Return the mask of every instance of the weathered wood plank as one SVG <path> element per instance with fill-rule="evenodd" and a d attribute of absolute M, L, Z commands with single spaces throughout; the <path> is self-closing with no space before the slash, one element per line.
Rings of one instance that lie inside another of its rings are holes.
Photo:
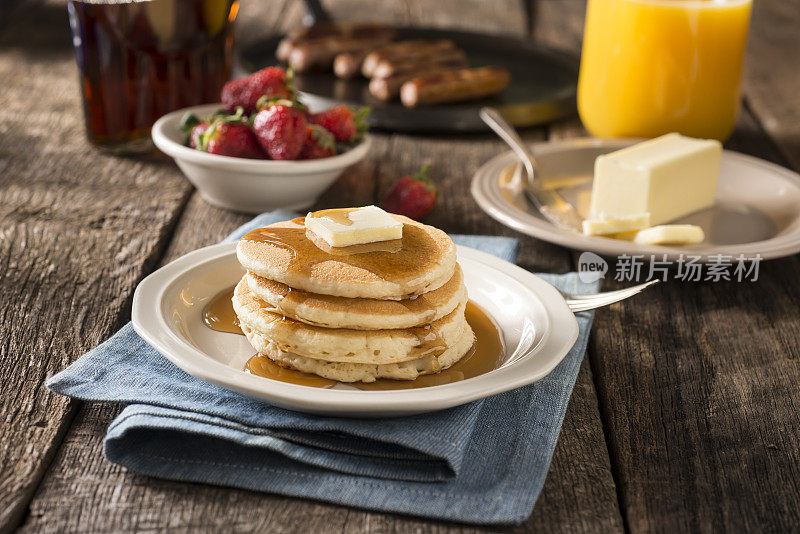
<path fill-rule="evenodd" d="M 382 200 L 400 176 L 416 173 L 424 162 L 432 165 L 429 174 L 439 189 L 437 207 L 426 222 L 452 233 L 483 234 L 519 237 L 520 234 L 490 219 L 476 204 L 469 193 L 469 186 L 472 175 L 484 162 L 507 149 L 499 140 L 485 136 L 460 136 L 456 139 L 445 137 L 413 137 L 393 135 L 387 163 L 381 166 L 377 198 Z M 569 265 L 564 262 L 564 251 L 558 247 L 531 239 L 522 239 L 518 263 L 534 271 L 565 272 Z M 533 130 L 525 133 L 525 137 L 532 142 L 545 139 L 542 133 Z M 452 162 L 453 158 L 458 158 L 459 162 Z"/>
<path fill-rule="evenodd" d="M 61 532 L 77 529 L 87 531 L 113 531 L 174 529 L 187 532 L 200 528 L 297 532 L 298 527 L 310 532 L 323 532 L 343 522 L 348 509 L 241 490 L 157 480 L 132 474 L 104 460 L 101 453 L 101 445 L 107 423 L 119 412 L 119 407 L 97 404 L 88 404 L 81 407 L 79 414 L 36 497 L 30 504 L 30 513 L 23 529 L 38 532 Z M 249 220 L 249 216 L 229 212 L 208 206 L 196 192 L 188 204 L 162 262 L 166 263 L 194 249 L 218 242 L 239 225 Z M 335 184 L 317 207 L 371 203 L 374 193 L 375 158 L 383 154 L 379 138 L 369 160 L 355 166 Z M 300 506 L 303 510 L 299 518 L 293 516 Z M 69 500 L 70 506 L 64 506 L 65 499 Z"/>
<path fill-rule="evenodd" d="M 437 523 L 243 491 L 154 480 L 133 475 L 106 462 L 98 453 L 106 425 L 116 411 L 107 407 L 89 406 L 82 409 L 36 498 L 32 503 L 26 529 L 59 531 L 81 520 L 86 529 L 111 529 L 171 527 L 189 529 L 197 524 L 271 530 L 277 532 L 352 530 L 365 526 L 409 532 L 438 530 Z M 619 530 L 621 521 L 615 505 L 615 492 L 611 478 L 588 367 L 584 366 L 565 423 L 564 434 L 557 448 L 552 471 L 533 516 L 519 531 L 550 530 L 555 527 L 586 531 L 597 525 Z M 410 171 L 428 156 L 442 162 L 442 148 L 429 140 L 424 142 L 401 136 L 377 137 L 371 159 L 355 168 L 327 194 L 319 207 L 372 202 L 377 177 L 386 188 L 400 173 Z M 443 174 L 432 174 L 444 191 L 453 196 L 452 200 L 437 208 L 433 218 L 449 213 L 441 222 L 457 231 L 476 231 L 485 233 L 490 226 L 479 223 L 481 217 L 467 196 L 455 194 L 467 184 L 474 158 L 483 161 L 499 148 L 498 142 L 469 140 L 453 152 L 453 144 L 448 143 L 445 149 L 458 157 L 446 159 L 458 163 L 432 169 Z M 206 205 L 195 195 L 185 211 L 167 255 L 169 259 L 202 245 L 213 243 L 247 218 L 217 210 Z M 561 270 L 566 269 L 568 258 L 562 253 L 560 266 L 551 259 L 549 265 Z M 81 495 L 68 507 L 63 506 L 65 495 Z M 526 240 L 532 256 L 537 248 L 533 240 Z M 108 498 L 112 494 L 124 494 L 125 502 Z M 576 462 L 574 458 L 586 458 L 590 461 Z M 267 512 L 253 515 L 255 509 Z M 460 226 L 453 221 L 468 221 Z"/>
<path fill-rule="evenodd" d="M 800 378 L 796 349 L 800 343 L 800 321 L 796 309 L 800 288 L 797 278 L 798 256 L 762 263 L 758 282 L 702 283 L 668 282 L 631 301 L 623 302 L 598 315 L 590 356 L 599 392 L 609 445 L 627 523 L 632 531 L 786 531 L 798 526 L 800 498 L 798 458 L 800 419 L 795 385 Z M 745 107 L 733 137 L 727 146 L 781 163 L 783 158 Z M 608 283 L 607 290 L 620 286 Z"/>
<path fill-rule="evenodd" d="M 797 527 L 800 496 L 797 486 L 798 417 L 794 383 L 800 378 L 796 358 L 798 315 L 789 308 L 799 295 L 796 277 L 787 274 L 797 269 L 797 257 L 764 264 L 759 283 L 701 284 L 671 283 L 598 313 L 589 355 L 600 396 L 600 404 L 627 527 L 632 531 L 782 531 Z M 773 98 L 790 88 L 797 73 L 777 64 L 789 63 L 793 23 L 777 24 L 774 14 L 787 6 L 778 2 L 757 2 L 751 45 L 750 69 L 745 82 L 747 99 L 734 135 L 725 146 L 786 165 L 786 147 L 797 152 L 790 130 L 796 126 L 797 99 L 779 98 L 770 111 L 781 113 L 781 122 L 768 129 L 784 152 L 780 152 L 750 111 L 764 112 L 763 91 L 768 79 Z M 565 28 L 554 36 L 560 44 L 576 49 L 580 41 L 573 18 L 553 18 L 554 27 Z M 551 128 L 551 136 L 580 135 L 582 130 L 578 122 Z M 767 37 L 773 30 L 759 25 L 759 11 L 779 26 L 776 37 Z M 549 18 L 554 2 L 540 2 L 539 20 Z M 567 2 L 577 12 L 579 2 Z M 615 289 L 619 284 L 609 283 L 604 289 Z"/>
<path fill-rule="evenodd" d="M 797 67 L 797 59 L 800 48 L 800 33 L 797 29 L 800 24 L 800 11 L 796 2 L 785 2 L 778 0 L 754 1 L 745 66 L 744 92 L 751 107 L 766 131 L 779 147 L 783 155 L 795 169 L 800 169 L 800 104 L 797 99 L 800 92 L 800 71 Z"/>
<path fill-rule="evenodd" d="M 800 374 L 797 363 L 798 328 L 796 310 L 798 288 L 796 277 L 787 273 L 798 270 L 797 257 L 764 264 L 759 283 L 695 284 L 669 283 L 633 302 L 623 303 L 598 316 L 592 361 L 605 414 L 627 521 L 632 531 L 789 530 L 798 524 L 798 426 L 796 384 Z"/>
<path fill-rule="evenodd" d="M 85 143 L 79 93 L 64 4 L 45 5 L 32 10 L 16 9 L 14 24 L 6 26 L 0 37 L 0 76 L 3 86 L 0 96 L 0 311 L 1 322 L 0 349 L 0 419 L 3 438 L 0 448 L 0 531 L 17 525 L 74 412 L 67 399 L 50 394 L 43 386 L 43 380 L 110 335 L 126 312 L 135 284 L 160 256 L 169 231 L 191 188 L 164 158 L 126 159 L 103 156 Z"/>
<path fill-rule="evenodd" d="M 162 481 L 133 475 L 104 461 L 99 452 L 106 425 L 118 410 L 108 406 L 84 405 L 31 506 L 25 530 L 62 532 L 78 525 L 85 530 L 169 529 L 184 531 L 200 528 L 229 528 L 233 530 L 268 530 L 272 532 L 373 530 L 380 531 L 476 531 L 472 529 L 353 509 L 244 491 Z M 499 142 L 485 136 L 461 136 L 457 139 L 378 136 L 370 160 L 360 165 L 330 191 L 320 203 L 320 207 L 366 203 L 379 200 L 401 174 L 415 171 L 424 160 L 433 160 L 432 175 L 442 190 L 440 205 L 429 221 L 450 231 L 516 235 L 483 215 L 468 194 L 469 179 L 479 164 L 503 149 Z M 517 530 L 521 532 L 563 530 L 621 530 L 621 523 L 590 372 L 585 362 L 564 423 L 564 428 L 543 493 L 531 519 Z M 164 260 L 168 260 L 197 247 L 215 242 L 248 217 L 223 212 L 205 205 L 195 193 L 184 212 Z M 569 257 L 562 249 L 530 239 L 523 239 L 520 259 L 530 269 L 564 272 L 569 268 Z M 452 22 L 455 27 L 481 28 L 468 17 Z M 351 6 L 336 1 L 331 11 L 349 13 Z M 288 7 L 280 12 L 292 19 L 299 19 L 300 13 Z M 406 22 L 409 16 L 403 11 L 393 14 L 398 22 Z M 259 17 L 258 24 L 271 28 L 268 15 Z M 257 30 L 257 25 L 243 17 L 243 26 Z M 438 3 L 440 13 L 457 12 Z M 529 140 L 541 139 L 541 133 L 529 132 Z M 447 18 L 440 18 L 438 24 L 449 25 Z M 506 23 L 499 23 L 495 29 L 502 30 Z M 411 3 L 408 12 L 418 8 Z"/>

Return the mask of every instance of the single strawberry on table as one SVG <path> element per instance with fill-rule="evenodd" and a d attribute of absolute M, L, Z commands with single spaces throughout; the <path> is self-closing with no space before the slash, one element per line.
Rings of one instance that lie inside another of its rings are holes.
<path fill-rule="evenodd" d="M 222 90 L 221 97 L 224 106 L 227 111 L 232 113 L 238 107 L 242 107 L 247 115 L 257 111 L 257 103 L 263 96 L 270 97 L 290 99 L 293 92 L 290 86 L 289 76 L 283 69 L 276 67 L 267 67 L 244 78 L 233 80 L 225 84 Z"/>
<path fill-rule="evenodd" d="M 338 105 L 319 113 L 310 115 L 310 122 L 321 126 L 332 133 L 338 142 L 349 143 L 353 142 L 359 139 L 368 128 L 366 119 L 369 114 L 369 108 L 360 108 L 354 110 L 344 105 Z"/>
<path fill-rule="evenodd" d="M 253 129 L 260 145 L 270 158 L 277 160 L 293 160 L 298 158 L 306 142 L 308 121 L 305 113 L 298 104 L 287 100 L 280 100 L 257 113 L 253 122 Z"/>
<path fill-rule="evenodd" d="M 384 200 L 381 207 L 388 212 L 405 216 L 417 220 L 421 219 L 431 212 L 435 205 L 437 192 L 435 187 L 426 175 L 429 166 L 424 164 L 419 173 L 412 176 L 404 176 L 392 188 Z"/>
<path fill-rule="evenodd" d="M 336 154 L 336 145 L 334 136 L 331 133 L 320 126 L 312 124 L 307 127 L 307 134 L 305 144 L 300 155 L 299 159 L 318 159 L 330 157 Z"/>

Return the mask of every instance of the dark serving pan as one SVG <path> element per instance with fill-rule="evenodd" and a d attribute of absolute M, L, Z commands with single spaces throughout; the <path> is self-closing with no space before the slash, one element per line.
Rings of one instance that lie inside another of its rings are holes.
<path fill-rule="evenodd" d="M 516 126 L 530 126 L 549 122 L 575 114 L 575 110 L 578 61 L 573 56 L 518 39 L 474 33 L 436 29 L 403 27 L 397 29 L 397 39 L 450 39 L 465 51 L 472 66 L 496 65 L 508 69 L 512 78 L 511 84 L 502 92 L 492 97 L 469 102 L 410 108 L 405 108 L 399 101 L 383 102 L 372 97 L 368 90 L 368 81 L 362 78 L 342 80 L 327 72 L 313 72 L 296 74 L 295 85 L 309 105 L 326 107 L 338 104 L 344 104 L 371 107 L 370 123 L 372 127 L 388 130 L 410 132 L 453 132 L 480 131 L 488 129 L 478 116 L 479 108 L 488 105 L 496 107 Z M 274 37 L 253 44 L 241 52 L 240 59 L 243 67 L 251 71 L 278 63 L 274 53 L 280 37 Z"/>

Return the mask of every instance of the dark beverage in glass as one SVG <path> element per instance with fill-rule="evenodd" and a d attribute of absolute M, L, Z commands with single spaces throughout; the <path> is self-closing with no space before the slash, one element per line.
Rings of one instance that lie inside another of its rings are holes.
<path fill-rule="evenodd" d="M 150 128 L 156 119 L 167 112 L 188 106 L 218 101 L 221 88 L 230 75 L 232 57 L 233 25 L 238 9 L 238 0 L 93 0 L 85 1 L 69 0 L 68 8 L 83 98 L 87 134 L 90 141 L 99 147 L 116 152 L 137 152 L 151 149 Z"/>

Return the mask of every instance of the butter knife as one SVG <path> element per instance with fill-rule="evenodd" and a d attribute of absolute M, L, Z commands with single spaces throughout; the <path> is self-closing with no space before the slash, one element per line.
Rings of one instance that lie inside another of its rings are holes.
<path fill-rule="evenodd" d="M 526 197 L 538 210 L 545 218 L 558 227 L 581 233 L 583 219 L 578 213 L 572 204 L 568 202 L 555 190 L 542 188 L 539 180 L 536 179 L 537 169 L 537 164 L 534 156 L 527 144 L 523 142 L 519 135 L 512 125 L 507 122 L 497 109 L 490 107 L 483 107 L 480 111 L 480 118 L 507 143 L 518 156 L 525 170 L 526 185 L 523 190 Z"/>

